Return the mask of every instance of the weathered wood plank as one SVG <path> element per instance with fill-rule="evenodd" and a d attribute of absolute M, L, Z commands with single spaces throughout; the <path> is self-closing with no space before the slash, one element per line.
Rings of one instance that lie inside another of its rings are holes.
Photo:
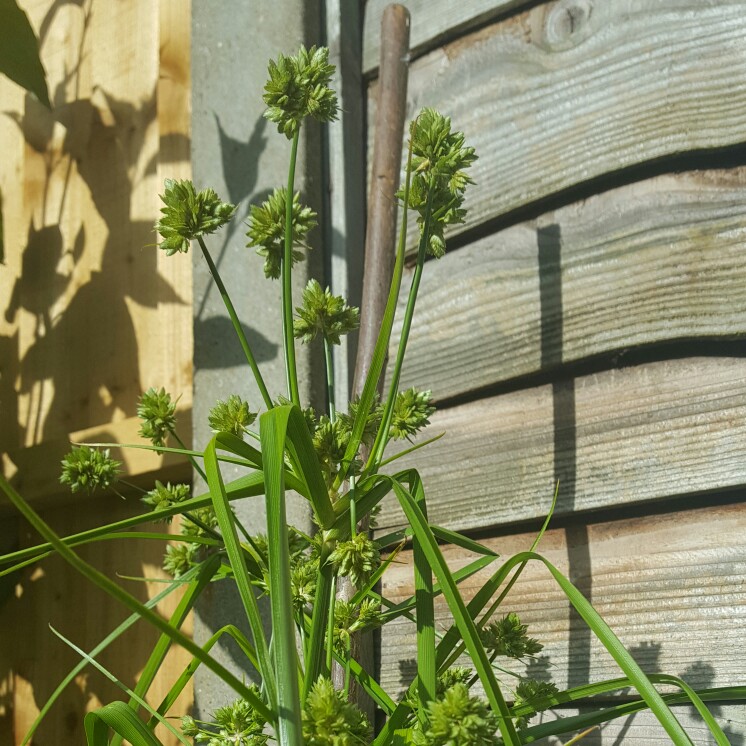
<path fill-rule="evenodd" d="M 746 503 L 547 531 L 538 551 L 567 575 L 571 571 L 575 582 L 645 670 L 680 675 L 696 688 L 742 684 L 745 661 L 741 640 L 746 617 L 746 548 L 741 538 L 746 527 Z M 527 664 L 511 663 L 507 666 L 520 674 L 540 678 L 548 675 L 560 688 L 620 676 L 619 667 L 579 619 L 571 620 L 569 602 L 542 564 L 530 563 L 507 597 L 498 616 L 514 610 L 529 627 L 529 633 L 545 646 L 539 656 Z M 389 623 L 382 636 L 381 677 L 387 691 L 396 692 L 413 677 L 416 645 L 414 626 L 406 620 Z M 396 602 L 408 597 L 414 592 L 411 552 L 404 552 L 387 571 L 383 580 L 383 594 Z M 529 548 L 535 536 L 524 534 L 482 540 L 505 559 Z M 500 562 L 486 569 L 460 584 L 462 595 L 468 601 L 498 567 Z M 474 556 L 453 546 L 443 549 L 447 560 L 453 569 L 466 565 Z M 445 630 L 451 620 L 444 600 L 436 602 L 436 629 Z"/>
<path fill-rule="evenodd" d="M 426 434 L 447 433 L 441 440 L 392 464 L 398 468 L 415 465 L 422 474 L 428 498 L 428 512 L 434 523 L 460 529 L 476 529 L 544 516 L 549 508 L 556 479 L 561 480 L 557 514 L 635 503 L 710 490 L 722 490 L 746 486 L 746 468 L 742 445 L 746 432 L 746 360 L 729 358 L 697 358 L 645 364 L 484 399 L 437 412 Z M 404 524 L 401 510 L 390 501 L 377 519 L 382 531 Z"/>
<path fill-rule="evenodd" d="M 670 746 L 671 739 L 653 715 L 645 711 L 607 723 L 585 736 L 578 742 L 580 746 Z M 720 725 L 731 746 L 743 746 L 746 732 L 746 722 L 743 705 L 710 703 L 708 705 L 716 720 Z M 714 740 L 707 726 L 692 707 L 677 707 L 672 708 L 676 717 L 697 746 L 711 746 Z M 578 733 L 569 733 L 559 737 L 550 737 L 533 742 L 534 746 L 561 746 L 570 742 L 571 737 Z M 532 725 L 551 720 L 559 716 L 569 716 L 578 714 L 579 710 L 575 709 L 562 710 L 544 712 L 542 721 L 538 717 L 531 721 Z"/>
<path fill-rule="evenodd" d="M 540 219 L 508 228 L 426 264 L 403 372 L 403 385 L 432 389 L 436 398 L 444 399 L 567 362 L 647 344 L 702 337 L 720 338 L 746 334 L 746 266 L 743 256 L 746 243 L 745 168 L 662 176 L 622 187 L 543 215 Z M 402 298 L 394 340 L 398 337 L 406 297 Z"/>
<path fill-rule="evenodd" d="M 584 10 L 568 21 L 568 3 L 544 4 L 451 43 L 417 60 L 411 66 L 409 97 L 410 115 L 424 106 L 434 106 L 449 115 L 482 157 L 472 169 L 476 185 L 467 193 L 468 222 L 454 230 L 459 232 L 602 175 L 677 154 L 746 142 L 746 51 L 740 41 L 746 32 L 746 16 L 742 0 L 692 5 L 688 0 L 622 0 L 612 3 L 571 3 Z"/>
<path fill-rule="evenodd" d="M 412 28 L 411 55 L 421 54 L 422 49 L 451 39 L 512 10 L 527 4 L 528 0 L 467 0 L 463 2 L 455 3 L 450 0 L 403 0 L 400 4 L 405 5 L 416 22 Z M 363 34 L 363 72 L 369 75 L 377 72 L 380 53 L 380 34 L 381 20 L 384 8 L 389 4 L 388 0 L 369 0 L 365 5 L 365 14 Z"/>

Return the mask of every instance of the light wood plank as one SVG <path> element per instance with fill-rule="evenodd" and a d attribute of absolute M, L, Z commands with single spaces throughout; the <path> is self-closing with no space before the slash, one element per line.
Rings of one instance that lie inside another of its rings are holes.
<path fill-rule="evenodd" d="M 418 56 L 423 49 L 449 40 L 497 17 L 526 4 L 529 0 L 467 0 L 455 3 L 450 0 L 404 0 L 401 4 L 408 8 L 415 22 L 412 27 L 411 40 L 411 55 Z M 363 72 L 369 75 L 377 74 L 380 54 L 380 35 L 381 19 L 388 0 L 369 0 L 365 5 L 365 14 L 363 34 Z"/>
<path fill-rule="evenodd" d="M 477 529 L 545 516 L 550 506 L 556 478 L 561 480 L 557 514 L 632 504 L 703 491 L 742 488 L 746 483 L 746 466 L 742 446 L 746 431 L 746 360 L 729 358 L 697 358 L 667 361 L 599 373 L 566 382 L 513 392 L 437 412 L 424 435 L 447 432 L 441 440 L 394 463 L 390 468 L 412 466 L 421 471 L 428 498 L 428 512 L 434 523 L 460 529 Z M 389 501 L 377 519 L 382 531 L 403 525 L 403 514 Z"/>
<path fill-rule="evenodd" d="M 746 16 L 742 0 L 693 4 L 687 0 L 622 0 L 611 3 L 574 3 L 593 10 L 567 21 L 567 3 L 544 4 L 440 48 L 412 63 L 409 87 L 410 116 L 425 106 L 433 106 L 452 117 L 455 128 L 462 130 L 481 157 L 472 170 L 476 185 L 467 194 L 469 216 L 466 225 L 454 228 L 454 234 L 602 175 L 662 158 L 695 150 L 733 145 L 746 141 L 746 50 L 740 42 L 746 32 Z M 371 94 L 369 110 L 375 105 Z"/>
<path fill-rule="evenodd" d="M 746 618 L 746 548 L 741 538 L 746 527 L 746 503 L 547 531 L 538 550 L 565 574 L 573 573 L 575 582 L 629 650 L 633 650 L 643 669 L 680 675 L 696 688 L 742 684 L 746 661 L 741 640 Z M 529 633 L 545 646 L 535 661 L 508 664 L 513 671 L 539 678 L 548 674 L 560 688 L 621 676 L 618 666 L 580 620 L 570 621 L 570 603 L 541 563 L 530 563 L 507 597 L 498 616 L 514 610 L 529 627 Z M 389 623 L 382 636 L 381 677 L 387 691 L 395 692 L 413 676 L 416 639 L 413 624 L 406 620 Z M 461 583 L 462 596 L 468 601 L 505 559 L 531 546 L 533 533 L 485 539 L 484 543 L 501 554 L 501 561 Z M 405 552 L 390 566 L 383 579 L 383 594 L 396 602 L 409 597 L 414 590 L 411 552 Z M 475 557 L 452 545 L 443 550 L 451 569 L 462 567 Z M 445 601 L 436 602 L 436 629 L 446 630 L 450 618 Z"/>
<path fill-rule="evenodd" d="M 616 189 L 546 214 L 539 219 L 508 228 L 426 264 L 401 385 L 432 389 L 436 398 L 445 399 L 526 374 L 552 369 L 563 363 L 665 341 L 698 338 L 729 338 L 746 335 L 746 207 L 743 200 L 746 169 L 662 176 Z M 393 339 L 397 342 L 406 298 L 402 297 Z"/>

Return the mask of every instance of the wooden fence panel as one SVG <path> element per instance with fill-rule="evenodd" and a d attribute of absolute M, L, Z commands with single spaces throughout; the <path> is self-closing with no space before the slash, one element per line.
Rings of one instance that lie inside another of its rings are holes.
<path fill-rule="evenodd" d="M 743 666 L 738 652 L 746 619 L 746 550 L 740 538 L 746 528 L 746 507 L 743 503 L 585 525 L 577 522 L 564 529 L 550 529 L 543 538 L 538 551 L 572 579 L 585 594 L 646 671 L 679 674 L 694 687 L 726 686 L 742 680 Z M 497 617 L 515 611 L 529 627 L 529 633 L 545 646 L 539 656 L 519 664 L 498 660 L 514 672 L 537 678 L 551 678 L 560 688 L 620 676 L 618 666 L 580 620 L 571 613 L 569 602 L 541 563 L 530 563 L 506 598 Z M 413 678 L 416 641 L 414 625 L 405 619 L 390 623 L 382 637 L 381 666 L 386 691 L 396 691 Z M 467 602 L 504 561 L 516 553 L 530 549 L 534 533 L 488 538 L 483 543 L 501 554 L 499 560 L 459 585 Z M 396 603 L 415 593 L 411 552 L 402 552 L 383 578 L 383 594 Z M 476 558 L 464 550 L 450 546 L 443 551 L 450 566 L 456 570 Z M 451 620 L 444 599 L 436 601 L 436 628 L 444 633 Z"/>
<path fill-rule="evenodd" d="M 4 472 L 59 533 L 69 533 L 143 511 L 136 489 L 122 487 L 132 497 L 125 502 L 112 493 L 91 499 L 71 494 L 58 483 L 60 459 L 72 440 L 138 442 L 137 397 L 150 386 L 164 387 L 180 398 L 181 427 L 186 439 L 190 430 L 192 335 L 190 260 L 163 261 L 152 226 L 160 211 L 161 178 L 190 176 L 190 5 L 176 0 L 106 4 L 35 0 L 23 3 L 39 36 L 54 109 L 46 110 L 6 80 L 0 80 L 4 115 L 0 122 L 4 153 L 0 173 L 4 202 L 6 264 L 0 267 L 0 293 L 4 301 L 0 327 L 0 440 Z M 127 614 L 57 559 L 51 559 L 3 582 L 0 618 L 0 744 L 18 744 L 42 704 L 77 659 L 49 630 L 49 623 L 89 650 Z M 84 739 L 82 727 L 84 712 L 124 695 L 89 671 L 67 690 L 39 731 L 38 743 L 81 743 Z M 117 573 L 154 578 L 153 583 L 129 583 L 129 588 L 142 602 L 161 590 L 163 543 L 103 542 L 80 553 L 114 578 Z M 151 489 L 155 478 L 186 481 L 192 476 L 186 459 L 155 456 L 142 450 L 113 454 L 124 462 L 126 477 L 139 488 Z M 113 645 L 102 660 L 130 686 L 135 682 L 158 636 L 142 628 Z M 38 541 L 3 503 L 1 547 L 27 546 Z M 151 691 L 157 702 L 188 662 L 183 652 L 173 651 L 166 666 L 166 675 Z M 159 605 L 160 614 L 170 616 L 178 599 Z M 177 706 L 186 713 L 192 695 L 187 691 Z M 170 734 L 158 731 L 165 744 L 176 743 Z"/>
<path fill-rule="evenodd" d="M 740 42 L 746 31 L 746 17 L 742 0 L 697 4 L 682 0 L 624 0 L 595 4 L 592 13 L 580 14 L 572 24 L 553 24 L 554 13 L 562 10 L 563 3 L 546 3 L 461 38 L 418 59 L 412 64 L 408 94 L 410 117 L 427 105 L 448 114 L 482 158 L 473 166 L 472 175 L 478 185 L 467 192 L 468 222 L 452 230 L 454 236 L 528 205 L 615 172 L 691 151 L 737 145 L 746 141 L 746 51 Z M 369 110 L 374 111 L 375 85 L 370 87 Z M 421 19 L 412 20 L 413 33 Z"/>
<path fill-rule="evenodd" d="M 432 389 L 436 400 L 449 399 L 539 371 L 549 374 L 563 364 L 666 342 L 743 338 L 746 334 L 746 266 L 743 255 L 746 238 L 746 169 L 735 169 L 660 176 L 606 192 L 493 234 L 426 264 L 402 378 L 403 385 Z M 394 340 L 398 338 L 405 298 L 401 300 Z"/>

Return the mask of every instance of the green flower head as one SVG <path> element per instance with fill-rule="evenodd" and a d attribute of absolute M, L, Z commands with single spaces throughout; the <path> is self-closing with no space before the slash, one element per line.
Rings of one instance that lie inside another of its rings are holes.
<path fill-rule="evenodd" d="M 496 734 L 499 725 L 497 716 L 491 711 L 487 703 L 480 698 L 472 696 L 464 683 L 457 683 L 443 693 L 443 698 L 427 703 L 427 724 L 424 729 L 416 728 L 414 732 L 414 743 L 418 746 L 497 746 L 500 742 Z"/>
<path fill-rule="evenodd" d="M 159 247 L 170 256 L 177 252 L 188 252 L 191 240 L 215 232 L 232 218 L 237 206 L 222 202 L 214 190 L 209 188 L 197 193 L 192 181 L 165 179 L 165 193 L 160 197 L 165 206 L 161 209 L 162 217 L 155 223 L 155 230 L 163 237 Z"/>
<path fill-rule="evenodd" d="M 357 533 L 350 540 L 339 542 L 329 557 L 329 561 L 333 564 L 339 576 L 348 576 L 355 587 L 359 588 L 364 585 L 379 566 L 380 562 L 380 552 L 377 544 L 364 533 Z"/>
<path fill-rule="evenodd" d="M 84 489 L 91 495 L 97 488 L 106 489 L 117 481 L 121 463 L 110 458 L 108 449 L 100 450 L 85 446 L 74 446 L 61 462 L 62 468 L 60 483 L 68 485 L 73 493 Z"/>
<path fill-rule="evenodd" d="M 414 387 L 397 394 L 394 405 L 390 431 L 391 437 L 395 439 L 406 439 L 415 435 L 423 428 L 429 424 L 429 418 L 435 411 L 435 407 L 430 404 L 432 397 L 432 391 L 417 391 Z"/>
<path fill-rule="evenodd" d="M 250 411 L 248 404 L 237 395 L 233 394 L 229 396 L 227 400 L 217 402 L 208 415 L 208 422 L 213 432 L 228 432 L 240 437 L 248 431 L 248 427 L 256 420 L 257 414 Z"/>
<path fill-rule="evenodd" d="M 199 544 L 181 542 L 175 545 L 169 544 L 166 548 L 166 552 L 164 556 L 162 565 L 164 570 L 173 577 L 177 579 L 189 570 L 196 562 L 197 554 L 201 548 Z"/>
<path fill-rule="evenodd" d="M 538 654 L 544 646 L 535 639 L 528 636 L 528 626 L 521 623 L 520 619 L 517 614 L 511 612 L 499 620 L 490 623 L 484 630 L 482 634 L 484 648 L 499 655 L 515 659 L 520 659 L 526 656 Z"/>
<path fill-rule="evenodd" d="M 412 146 L 412 176 L 409 195 L 409 207 L 419 213 L 418 221 L 422 233 L 429 212 L 429 236 L 427 252 L 439 259 L 445 252 L 444 230 L 447 226 L 464 222 L 466 212 L 462 207 L 466 186 L 474 181 L 464 172 L 477 158 L 473 148 L 465 147 L 463 133 L 452 131 L 450 119 L 429 108 L 424 108 L 410 127 Z M 403 188 L 398 195 L 403 197 Z"/>
<path fill-rule="evenodd" d="M 382 420 L 384 408 L 380 402 L 376 393 L 367 416 L 362 435 L 362 442 L 368 446 L 372 446 Z M 348 413 L 338 413 L 337 417 L 342 428 L 351 435 L 356 417 L 360 408 L 360 397 L 358 396 L 351 400 L 348 407 Z"/>
<path fill-rule="evenodd" d="M 175 412 L 175 403 L 163 387 L 159 390 L 150 387 L 139 399 L 137 413 L 142 422 L 139 432 L 141 436 L 151 441 L 154 446 L 163 446 L 168 435 L 174 431 L 176 423 Z"/>
<path fill-rule="evenodd" d="M 348 306 L 342 296 L 333 296 L 328 288 L 324 290 L 316 280 L 310 279 L 302 295 L 303 302 L 302 306 L 296 308 L 299 317 L 294 321 L 294 336 L 307 343 L 311 341 L 319 334 L 328 342 L 332 344 L 340 344 L 340 336 L 348 333 L 359 327 L 359 308 Z"/>
<path fill-rule="evenodd" d="M 326 47 L 306 49 L 303 45 L 296 56 L 288 57 L 280 54 L 276 62 L 271 60 L 268 67 L 269 79 L 265 86 L 264 100 L 268 107 L 264 117 L 277 124 L 278 131 L 290 139 L 295 135 L 302 121 L 306 116 L 310 116 L 321 122 L 328 122 L 337 119 L 338 106 L 336 94 L 329 86 L 335 67 L 327 62 L 329 51 Z"/>
<path fill-rule="evenodd" d="M 252 205 L 248 223 L 247 237 L 249 241 L 246 247 L 258 247 L 256 253 L 265 258 L 264 273 L 267 278 L 278 279 L 283 258 L 285 235 L 287 188 L 276 188 L 273 193 L 261 206 Z M 316 214 L 311 208 L 301 205 L 298 192 L 293 195 L 292 214 L 292 225 L 293 243 L 292 260 L 293 264 L 304 259 L 304 255 L 297 247 L 308 248 L 304 241 L 309 231 L 316 226 Z"/>
<path fill-rule="evenodd" d="M 305 746 L 359 746 L 369 743 L 372 733 L 365 715 L 354 705 L 348 702 L 344 694 L 336 690 L 329 679 L 319 677 L 309 693 L 302 716 L 303 722 L 303 735 Z"/>
<path fill-rule="evenodd" d="M 150 490 L 142 499 L 143 502 L 151 506 L 155 512 L 163 510 L 189 499 L 190 495 L 190 488 L 188 484 L 181 484 L 171 485 L 171 483 L 164 484 L 156 480 L 154 489 Z M 165 520 L 170 523 L 173 516 L 168 516 Z"/>

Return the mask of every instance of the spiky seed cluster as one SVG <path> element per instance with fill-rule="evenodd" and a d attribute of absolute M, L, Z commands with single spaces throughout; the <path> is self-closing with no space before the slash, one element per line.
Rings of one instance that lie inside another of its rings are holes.
<path fill-rule="evenodd" d="M 191 240 L 215 232 L 232 218 L 236 209 L 235 205 L 222 202 L 214 190 L 209 188 L 197 192 L 192 181 L 165 179 L 165 192 L 160 197 L 165 206 L 161 210 L 162 215 L 155 225 L 155 229 L 162 238 L 159 248 L 163 249 L 169 256 L 179 252 L 188 253 Z"/>
<path fill-rule="evenodd" d="M 378 545 L 364 533 L 357 533 L 347 541 L 339 542 L 329 557 L 329 561 L 333 564 L 339 576 L 347 576 L 356 588 L 361 588 L 380 565 L 380 554 Z"/>
<path fill-rule="evenodd" d="M 314 602 L 319 567 L 316 559 L 303 558 L 296 562 L 291 571 L 291 592 L 295 609 L 299 612 L 305 609 Z"/>
<path fill-rule="evenodd" d="M 419 212 L 418 223 L 423 231 L 429 195 L 430 199 L 430 216 L 428 252 L 439 259 L 445 252 L 444 230 L 447 226 L 464 222 L 466 212 L 462 207 L 466 186 L 474 181 L 464 172 L 477 158 L 473 148 L 464 146 L 464 133 L 452 131 L 450 118 L 445 117 L 433 109 L 425 107 L 410 128 L 412 143 L 412 175 L 409 196 L 409 207 Z M 403 197 L 403 190 L 398 194 Z"/>
<path fill-rule="evenodd" d="M 342 654 L 348 647 L 352 634 L 375 628 L 382 624 L 380 604 L 371 599 L 365 599 L 358 605 L 338 599 L 334 606 L 334 642 L 338 652 Z"/>
<path fill-rule="evenodd" d="M 61 461 L 62 471 L 59 479 L 61 483 L 69 486 L 73 493 L 84 489 L 91 495 L 97 488 L 106 489 L 117 481 L 121 463 L 111 458 L 108 449 L 99 450 L 88 446 L 75 446 Z"/>
<path fill-rule="evenodd" d="M 343 693 L 335 690 L 331 681 L 320 676 L 309 693 L 303 713 L 303 738 L 306 746 L 358 746 L 369 743 L 372 734 L 370 726 L 364 714 L 354 705 L 348 702 Z"/>
<path fill-rule="evenodd" d="M 304 118 L 308 115 L 323 123 L 336 120 L 338 107 L 336 94 L 329 86 L 335 67 L 328 62 L 329 49 L 313 47 L 307 50 L 302 45 L 297 55 L 289 57 L 280 54 L 276 62 L 271 59 L 268 67 L 269 79 L 265 86 L 264 102 L 269 106 L 264 116 L 277 124 L 278 131 L 290 139 L 294 136 Z"/>
<path fill-rule="evenodd" d="M 154 489 L 150 490 L 142 499 L 143 502 L 151 506 L 154 512 L 165 510 L 173 505 L 183 502 L 190 497 L 190 486 L 187 484 L 179 484 L 171 485 L 170 482 L 165 485 L 161 482 L 156 480 Z M 167 516 L 164 521 L 170 523 L 173 516 Z"/>
<path fill-rule="evenodd" d="M 384 408 L 380 403 L 377 394 L 372 403 L 366 418 L 362 436 L 362 442 L 369 446 L 373 444 L 382 420 Z M 340 422 L 343 429 L 351 434 L 354 426 L 354 422 L 358 414 L 360 407 L 360 397 L 358 396 L 351 400 L 348 406 L 348 413 L 338 413 L 337 417 Z"/>
<path fill-rule="evenodd" d="M 515 704 L 518 705 L 524 704 L 533 707 L 538 711 L 545 709 L 551 705 L 546 700 L 559 692 L 558 687 L 552 682 L 524 679 L 517 685 L 515 693 Z M 525 728 L 533 715 L 526 717 L 521 717 L 517 719 L 516 724 L 519 729 Z"/>
<path fill-rule="evenodd" d="M 218 524 L 213 508 L 209 506 L 190 511 L 189 515 L 193 516 L 200 523 L 196 523 L 186 516 L 183 517 L 180 528 L 181 536 L 192 541 L 186 541 L 173 545 L 168 545 L 163 560 L 163 569 L 177 579 L 193 566 L 203 559 L 210 548 L 201 543 L 193 541 L 194 538 L 206 537 L 208 533 L 204 528 L 215 529 Z"/>
<path fill-rule="evenodd" d="M 390 430 L 391 437 L 395 439 L 404 439 L 412 437 L 429 424 L 429 418 L 435 411 L 435 407 L 430 404 L 432 397 L 432 391 L 417 391 L 414 387 L 397 394 L 394 405 Z"/>
<path fill-rule="evenodd" d="M 181 721 L 181 728 L 184 735 L 195 738 L 195 743 L 206 743 L 210 746 L 264 746 L 268 743 L 270 736 L 263 733 L 266 723 L 263 719 L 246 700 L 238 699 L 228 706 L 222 707 L 214 712 L 214 723 L 207 723 L 205 728 L 201 728 L 192 716 L 184 716 Z M 250 689 L 260 697 L 260 689 L 255 685 L 250 685 Z"/>
<path fill-rule="evenodd" d="M 499 620 L 491 623 L 483 630 L 482 639 L 485 649 L 500 655 L 515 659 L 520 659 L 528 655 L 535 655 L 543 649 L 543 645 L 534 638 L 530 638 L 527 633 L 528 625 L 522 624 L 517 614 L 511 612 Z"/>
<path fill-rule="evenodd" d="M 247 247 L 258 247 L 256 253 L 265 258 L 264 273 L 267 278 L 278 280 L 284 252 L 287 188 L 276 188 L 273 193 L 261 206 L 252 205 L 248 223 Z M 304 255 L 297 247 L 308 248 L 304 241 L 309 231 L 316 226 L 316 214 L 311 208 L 301 205 L 299 193 L 295 193 L 293 197 L 292 210 L 292 233 L 293 239 L 292 264 L 304 260 Z"/>
<path fill-rule="evenodd" d="M 176 580 L 186 573 L 196 562 L 197 554 L 200 548 L 199 544 L 180 542 L 180 543 L 167 545 L 165 554 L 162 563 L 162 568 Z"/>
<path fill-rule="evenodd" d="M 345 428 L 342 422 L 338 419 L 333 422 L 327 417 L 323 415 L 319 419 L 312 437 L 314 448 L 317 455 L 326 484 L 330 488 L 339 470 L 339 466 L 343 462 L 346 448 L 350 438 L 350 431 Z M 350 470 L 354 472 L 356 464 L 353 464 Z"/>
<path fill-rule="evenodd" d="M 228 432 L 240 437 L 248 431 L 248 427 L 256 420 L 257 414 L 250 411 L 248 403 L 243 401 L 240 396 L 234 394 L 229 396 L 227 400 L 217 402 L 208 415 L 208 422 L 211 429 L 215 432 Z"/>
<path fill-rule="evenodd" d="M 497 716 L 491 711 L 487 703 L 480 698 L 471 696 L 465 684 L 460 682 L 447 689 L 441 699 L 429 702 L 427 708 L 427 724 L 423 730 L 416 728 L 413 734 L 414 743 L 421 746 L 497 746 L 500 742 L 496 734 L 499 725 Z"/>
<path fill-rule="evenodd" d="M 340 336 L 359 328 L 359 308 L 347 306 L 343 296 L 333 296 L 329 288 L 323 289 L 316 280 L 310 279 L 302 295 L 302 305 L 296 308 L 299 317 L 294 320 L 294 336 L 306 343 L 311 342 L 319 334 L 328 342 L 332 344 L 340 344 Z"/>
<path fill-rule="evenodd" d="M 151 441 L 154 446 L 163 446 L 168 435 L 174 431 L 176 426 L 175 409 L 175 403 L 163 387 L 159 390 L 150 387 L 139 399 L 137 410 L 137 416 L 143 421 L 138 434 Z"/>

